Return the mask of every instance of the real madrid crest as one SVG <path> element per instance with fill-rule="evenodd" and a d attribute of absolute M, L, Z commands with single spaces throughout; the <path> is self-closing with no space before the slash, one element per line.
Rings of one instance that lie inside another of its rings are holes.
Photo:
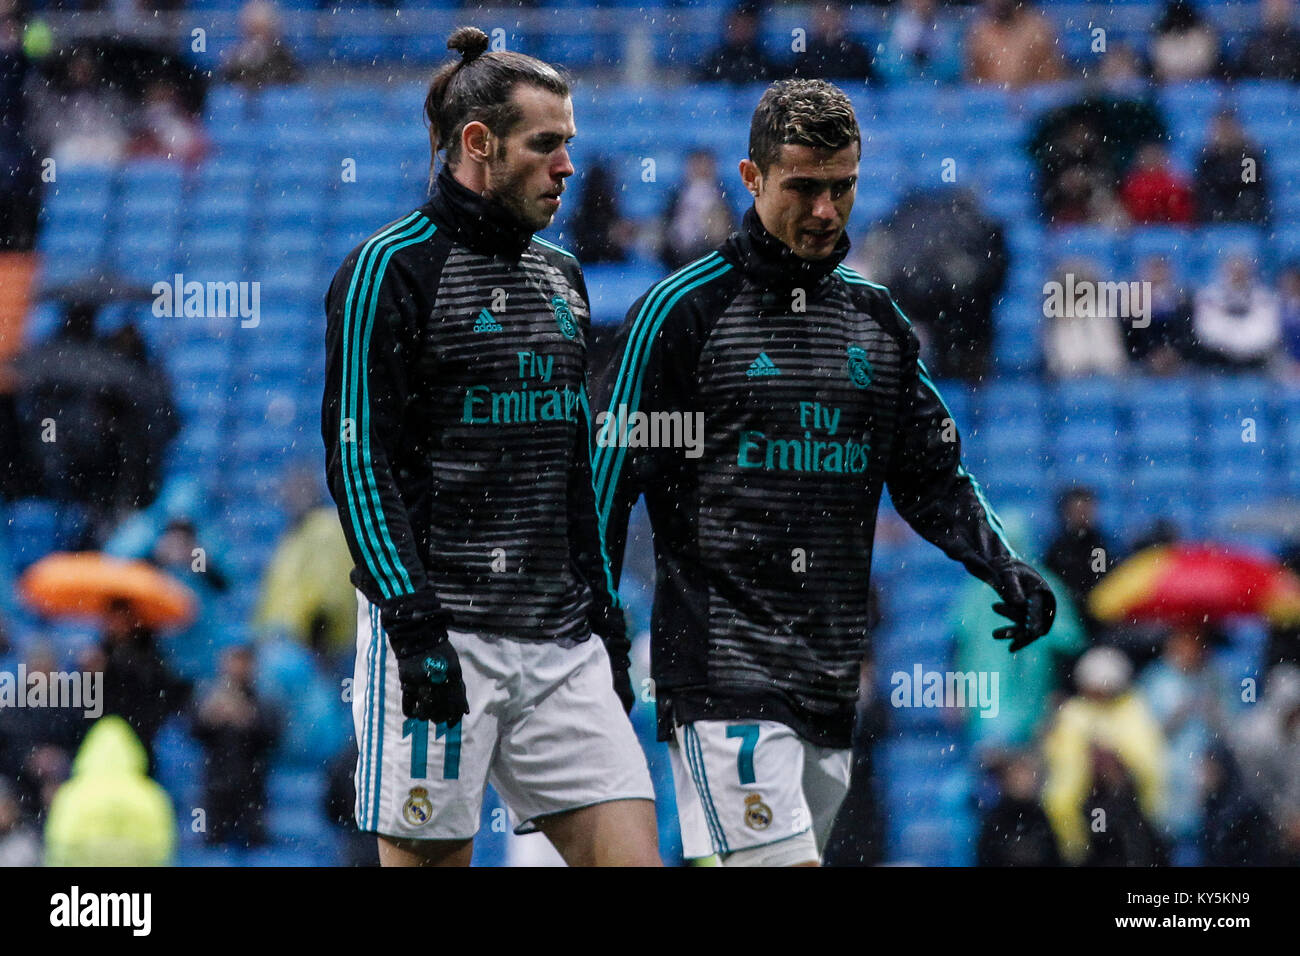
<path fill-rule="evenodd" d="M 773 817 L 771 808 L 763 802 L 761 794 L 756 793 L 746 796 L 745 801 L 744 821 L 746 825 L 755 830 L 765 830 L 772 822 Z"/>
<path fill-rule="evenodd" d="M 411 826 L 418 827 L 428 823 L 433 813 L 433 807 L 431 802 L 428 798 L 428 790 L 422 787 L 414 787 L 410 790 L 409 795 L 402 808 L 403 819 Z"/>
<path fill-rule="evenodd" d="M 566 338 L 573 339 L 577 333 L 577 325 L 572 312 L 565 298 L 561 296 L 553 296 L 551 302 L 558 327 Z"/>
<path fill-rule="evenodd" d="M 868 352 L 863 347 L 850 345 L 847 349 L 847 357 L 846 369 L 850 379 L 855 386 L 861 389 L 868 388 L 872 378 L 872 371 L 868 358 Z"/>

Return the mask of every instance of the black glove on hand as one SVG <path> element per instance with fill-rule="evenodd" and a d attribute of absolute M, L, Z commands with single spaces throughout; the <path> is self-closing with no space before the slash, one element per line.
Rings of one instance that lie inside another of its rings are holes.
<path fill-rule="evenodd" d="M 447 615 L 427 591 L 395 600 L 383 610 L 383 625 L 397 660 L 402 693 L 402 709 L 406 717 L 454 727 L 469 709 L 459 658 L 446 632 Z"/>
<path fill-rule="evenodd" d="M 1015 562 L 997 571 L 991 584 L 1003 600 L 992 607 L 995 612 L 1014 621 L 1013 625 L 997 628 L 993 635 L 995 639 L 1011 641 L 1010 649 L 1013 653 L 1027 646 L 1050 631 L 1056 611 L 1055 596 L 1043 578 L 1030 566 L 1023 562 Z"/>

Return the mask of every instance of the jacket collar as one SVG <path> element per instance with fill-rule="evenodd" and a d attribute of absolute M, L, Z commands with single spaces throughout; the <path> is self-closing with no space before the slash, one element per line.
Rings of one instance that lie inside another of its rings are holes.
<path fill-rule="evenodd" d="M 752 205 L 744 216 L 740 230 L 728 238 L 721 250 L 723 256 L 734 263 L 745 273 L 764 286 L 784 288 L 814 288 L 844 260 L 850 248 L 847 232 L 843 234 L 830 255 L 821 260 L 808 260 L 801 258 L 763 226 L 755 209 Z"/>
<path fill-rule="evenodd" d="M 488 199 L 459 183 L 444 164 L 436 177 L 434 191 L 428 204 L 431 215 L 440 228 L 448 230 L 456 240 L 477 253 L 517 260 L 528 246 L 534 233 L 498 202 Z"/>

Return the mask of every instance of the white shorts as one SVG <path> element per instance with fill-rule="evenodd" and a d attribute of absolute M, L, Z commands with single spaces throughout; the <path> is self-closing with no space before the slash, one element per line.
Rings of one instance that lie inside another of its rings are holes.
<path fill-rule="evenodd" d="M 736 852 L 777 842 L 812 829 L 819 854 L 824 849 L 833 821 L 848 790 L 852 750 L 821 747 L 806 742 L 785 724 L 766 720 L 703 720 L 677 726 L 669 748 L 684 854 L 689 859 Z"/>
<path fill-rule="evenodd" d="M 614 800 L 654 798 L 644 752 L 612 686 L 612 674 L 603 642 L 596 636 L 575 645 L 522 641 L 448 632 L 460 659 L 470 711 L 453 730 L 404 717 L 396 659 L 379 624 L 379 612 L 359 593 L 358 637 L 352 706 L 359 751 L 356 775 L 356 816 L 360 830 L 403 839 L 440 840 L 469 839 L 478 831 L 486 783 L 490 781 L 510 809 L 516 833 L 534 832 L 537 817 Z"/>

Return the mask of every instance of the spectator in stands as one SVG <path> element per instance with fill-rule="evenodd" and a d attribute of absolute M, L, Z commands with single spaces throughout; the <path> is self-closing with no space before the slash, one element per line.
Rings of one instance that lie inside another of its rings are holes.
<path fill-rule="evenodd" d="M 63 326 L 55 334 L 25 351 L 15 365 L 20 375 L 17 403 L 20 423 L 40 475 L 40 493 L 55 500 L 80 504 L 89 512 L 87 538 L 80 546 L 94 549 L 126 513 L 150 504 L 161 486 L 164 454 L 180 427 L 166 374 L 150 356 L 136 327 L 130 322 L 111 335 L 97 335 L 95 325 L 99 302 L 77 298 L 68 305 Z M 57 441 L 40 441 L 42 422 L 49 417 L 57 421 Z"/>
<path fill-rule="evenodd" d="M 984 0 L 980 17 L 976 20 L 967 37 L 965 76 L 969 82 L 1004 85 L 1014 89 L 1037 84 L 1056 82 L 1066 78 L 1065 65 L 1059 52 L 1059 43 L 1054 29 L 1047 17 L 1037 11 L 1025 0 Z"/>
<path fill-rule="evenodd" d="M 1219 280 L 1198 292 L 1195 298 L 1193 329 L 1200 362 L 1210 367 L 1237 370 L 1261 369 L 1278 357 L 1281 344 L 1281 311 L 1278 296 L 1258 280 L 1253 262 L 1245 253 L 1227 255 L 1221 267 Z"/>
<path fill-rule="evenodd" d="M 66 775 L 66 767 L 85 730 L 83 712 L 67 708 L 13 708 L 4 710 L 0 725 L 0 776 L 13 779 L 18 800 L 30 815 L 39 816 L 51 789 L 62 783 Z M 45 643 L 35 643 L 28 650 L 23 660 L 28 674 L 57 672 L 61 669 L 52 650 Z"/>
<path fill-rule="evenodd" d="M 920 188 L 909 191 L 890 214 L 867 238 L 862 250 L 871 263 L 866 274 L 874 275 L 891 289 L 901 308 L 916 323 L 924 338 L 926 363 L 936 376 L 978 383 L 991 371 L 994 334 L 993 311 L 1011 265 L 1002 226 L 982 209 L 974 193 L 963 186 L 940 189 Z"/>
<path fill-rule="evenodd" d="M 1300 866 L 1300 669 L 1290 663 L 1273 667 L 1267 674 L 1266 692 L 1235 728 L 1234 750 L 1241 763 L 1244 777 L 1252 793 L 1269 814 L 1274 827 L 1272 838 L 1278 848 L 1277 865 Z"/>
<path fill-rule="evenodd" d="M 705 82 L 722 82 L 732 84 L 755 84 L 775 79 L 780 70 L 768 57 L 761 47 L 761 6 L 745 0 L 730 11 L 726 19 L 723 43 L 708 55 L 697 73 L 698 78 Z"/>
<path fill-rule="evenodd" d="M 208 152 L 208 142 L 198 118 L 187 111 L 182 105 L 179 92 L 173 83 L 165 81 L 155 81 L 146 85 L 141 106 L 134 124 L 134 132 L 128 147 L 128 157 L 168 160 L 191 166 L 199 164 Z"/>
<path fill-rule="evenodd" d="M 72 777 L 58 790 L 51 805 L 45 830 L 46 866 L 167 866 L 172 862 L 176 840 L 176 821 L 171 801 L 164 789 L 147 776 L 147 752 L 125 721 L 114 715 L 98 719 L 87 735 L 74 761 Z"/>
<path fill-rule="evenodd" d="M 1151 664 L 1139 678 L 1139 689 L 1169 743 L 1168 798 L 1159 821 L 1176 851 L 1175 863 L 1196 866 L 1203 848 L 1198 845 L 1204 826 L 1206 763 L 1215 741 L 1226 734 L 1235 709 L 1232 705 L 1233 689 L 1215 667 L 1210 655 L 1206 631 L 1196 626 L 1178 626 L 1170 633 L 1160 659 Z"/>
<path fill-rule="evenodd" d="M 1062 861 L 1053 830 L 1039 799 L 1039 767 L 1031 752 L 1018 752 L 1010 755 L 998 766 L 999 792 L 997 802 L 987 810 L 981 820 L 976 853 L 976 865 L 981 867 L 1060 866 Z"/>
<path fill-rule="evenodd" d="M 1120 197 L 1131 221 L 1136 224 L 1190 224 L 1193 219 L 1194 206 L 1190 179 L 1174 168 L 1164 147 L 1153 142 L 1142 147 L 1133 166 L 1125 177 Z"/>
<path fill-rule="evenodd" d="M 904 0 L 894 16 L 879 65 L 890 82 L 903 82 L 920 80 L 955 83 L 962 77 L 961 38 L 949 20 L 939 17 L 937 0 Z"/>
<path fill-rule="evenodd" d="M 1265 809 L 1249 790 L 1237 760 L 1225 741 L 1214 741 L 1208 751 L 1204 764 L 1204 851 L 1200 864 L 1208 867 L 1229 866 L 1273 866 L 1274 855 L 1273 838 L 1274 827 Z"/>
<path fill-rule="evenodd" d="M 258 846 L 266 843 L 265 815 L 269 761 L 280 734 L 278 716 L 256 693 L 253 650 L 245 645 L 225 649 L 218 681 L 201 699 L 193 719 L 193 735 L 206 751 L 204 782 L 204 806 L 207 811 L 206 842 L 212 845 Z"/>
<path fill-rule="evenodd" d="M 72 53 L 63 73 L 50 85 L 37 110 L 39 140 L 47 145 L 57 171 L 82 166 L 114 166 L 125 156 L 128 137 L 125 120 L 129 110 L 125 98 L 105 81 L 93 56 L 84 49 Z"/>
<path fill-rule="evenodd" d="M 1154 37 L 1148 50 L 1154 77 L 1162 83 L 1201 79 L 1217 75 L 1220 69 L 1220 45 L 1218 35 L 1212 24 L 1202 16 L 1191 0 L 1168 0 L 1153 28 Z"/>
<path fill-rule="evenodd" d="M 147 558 L 150 562 L 182 583 L 194 593 L 198 603 L 195 620 L 187 629 L 172 634 L 166 639 L 164 654 L 167 664 L 181 679 L 191 682 L 210 676 L 216 669 L 216 655 L 223 627 L 216 602 L 229 590 L 229 583 L 221 568 L 220 559 L 206 542 L 201 544 L 195 522 L 186 515 L 168 519 Z"/>
<path fill-rule="evenodd" d="M 1051 631 L 1029 648 L 1011 655 L 1001 643 L 988 639 L 1005 619 L 992 609 L 999 599 L 986 583 L 973 579 L 963 584 L 948 612 L 946 630 L 954 636 L 954 665 L 959 672 L 997 675 L 997 714 L 968 707 L 965 712 L 965 737 L 980 755 L 1030 746 L 1043 721 L 1060 702 L 1057 696 L 1077 657 L 1087 649 L 1089 642 L 1067 584 L 1051 570 L 1042 575 L 1057 597 L 1057 612 Z M 1004 533 L 1015 549 L 1038 568 L 1035 552 L 1026 544 L 1030 535 L 1028 517 L 1017 509 L 1000 509 Z"/>
<path fill-rule="evenodd" d="M 683 180 L 670 196 L 666 212 L 661 258 L 668 269 L 675 270 L 699 257 L 721 243 L 736 227 L 735 217 L 720 184 L 714 155 L 706 149 L 696 149 L 687 156 Z"/>
<path fill-rule="evenodd" d="M 1136 56 L 1130 47 L 1116 43 L 1103 56 L 1099 70 L 1089 75 L 1082 98 L 1047 112 L 1037 121 L 1028 149 L 1037 166 L 1044 214 L 1054 223 L 1122 224 L 1127 218 L 1118 197 L 1118 187 L 1143 145 L 1167 141 L 1167 126 L 1139 74 Z"/>
<path fill-rule="evenodd" d="M 1187 361 L 1193 357 L 1192 318 L 1193 305 L 1192 298 L 1175 276 L 1169 260 L 1163 254 L 1145 257 L 1139 266 L 1138 279 L 1149 292 L 1150 310 L 1149 324 L 1142 328 L 1133 321 L 1124 323 L 1124 336 L 1130 359 L 1141 369 L 1157 375 L 1172 375 L 1184 369 Z"/>
<path fill-rule="evenodd" d="M 1102 529 L 1098 518 L 1096 493 L 1086 485 L 1074 485 L 1064 490 L 1058 501 L 1059 528 L 1048 548 L 1044 563 L 1051 572 L 1062 580 L 1074 605 L 1078 608 L 1085 627 L 1094 640 L 1099 636 L 1102 627 L 1088 611 L 1087 596 L 1108 570 L 1121 557 Z"/>
<path fill-rule="evenodd" d="M 162 658 L 154 631 L 142 622 L 129 601 L 119 599 L 109 607 L 105 616 L 100 644 L 86 653 L 82 668 L 87 672 L 103 672 L 104 713 L 121 715 L 134 731 L 149 757 L 149 768 L 153 767 L 153 743 L 160 729 L 172 715 L 180 713 L 189 701 L 191 686 L 176 676 Z"/>
<path fill-rule="evenodd" d="M 1127 217 L 1113 182 L 1114 176 L 1101 165 L 1089 162 L 1082 156 L 1078 156 L 1082 161 L 1066 166 L 1049 183 L 1043 199 L 1050 224 L 1059 226 L 1072 225 L 1122 225 Z M 1066 140 L 1067 146 L 1075 146 L 1086 133 L 1079 124 L 1071 131 Z"/>
<path fill-rule="evenodd" d="M 16 0 L 0 0 L 0 251 L 29 251 L 34 244 L 39 208 L 40 185 L 35 152 L 30 140 L 26 86 L 35 70 L 23 48 L 23 25 Z"/>
<path fill-rule="evenodd" d="M 1235 73 L 1238 78 L 1300 82 L 1300 32 L 1294 24 L 1294 0 L 1263 0 L 1259 6 L 1261 26 L 1249 36 L 1236 65 Z"/>
<path fill-rule="evenodd" d="M 39 866 L 41 862 L 41 841 L 36 831 L 25 820 L 13 788 L 5 778 L 0 777 L 0 868 Z"/>
<path fill-rule="evenodd" d="M 582 177 L 582 192 L 573 216 L 571 229 L 576 253 L 584 264 L 591 264 L 627 261 L 629 247 L 636 241 L 635 224 L 620 214 L 618 187 L 610 167 L 602 161 L 587 167 Z"/>
<path fill-rule="evenodd" d="M 1131 689 L 1131 665 L 1121 652 L 1111 647 L 1095 647 L 1082 656 L 1074 670 L 1078 695 L 1063 704 L 1042 744 L 1048 771 L 1042 800 L 1064 857 L 1068 863 L 1081 863 L 1104 847 L 1094 847 L 1090 835 L 1094 808 L 1105 806 L 1107 826 L 1116 839 L 1125 838 L 1119 853 L 1125 862 L 1141 856 L 1151 856 L 1151 846 L 1138 846 L 1141 833 L 1154 837 L 1147 823 L 1164 809 L 1166 779 L 1166 747 L 1158 724 L 1138 694 Z"/>
<path fill-rule="evenodd" d="M 1132 771 L 1114 751 L 1106 748 L 1095 748 L 1092 753 L 1092 787 L 1084 802 L 1088 822 L 1105 821 L 1102 827 L 1090 826 L 1087 836 L 1088 843 L 1083 865 L 1091 867 L 1144 867 L 1163 866 L 1169 864 L 1167 843 L 1160 835 L 1150 812 L 1144 808 Z"/>
<path fill-rule="evenodd" d="M 357 615 L 356 591 L 348 582 L 353 563 L 335 508 L 324 504 L 325 493 L 317 469 L 298 467 L 287 473 L 281 492 L 282 505 L 288 517 L 287 529 L 279 540 L 263 574 L 254 622 L 264 634 L 280 632 L 326 658 L 334 657 L 347 662 L 347 673 L 351 674 L 351 661 L 354 656 Z"/>
<path fill-rule="evenodd" d="M 1285 266 L 1279 274 L 1278 285 L 1279 302 L 1285 355 L 1289 365 L 1288 371 L 1291 378 L 1300 378 L 1300 262 L 1293 261 Z"/>
<path fill-rule="evenodd" d="M 1223 111 L 1216 115 L 1211 123 L 1206 144 L 1198 159 L 1195 186 L 1199 221 L 1207 223 L 1232 222 L 1264 224 L 1268 221 L 1270 213 L 1265 176 L 1265 155 L 1261 146 L 1248 138 L 1235 114 L 1231 111 Z"/>
<path fill-rule="evenodd" d="M 1095 292 L 1100 288 L 1100 271 L 1092 261 L 1086 259 L 1064 260 L 1044 290 L 1046 298 L 1044 310 L 1049 319 L 1045 339 L 1045 359 L 1048 372 L 1058 378 L 1072 378 L 1093 375 L 1121 375 L 1127 370 L 1127 359 L 1117 316 L 1110 314 L 1109 302 Z M 1092 295 L 1084 294 L 1087 289 L 1094 290 Z"/>
<path fill-rule="evenodd" d="M 298 79 L 300 71 L 293 55 L 283 41 L 279 13 L 276 5 L 268 0 L 250 0 L 240 9 L 239 20 L 241 35 L 239 43 L 232 49 L 222 63 L 221 74 L 223 79 L 252 88 L 268 85 L 293 83 Z"/>
<path fill-rule="evenodd" d="M 821 0 L 813 9 L 812 29 L 808 32 L 806 52 L 795 54 L 792 75 L 824 79 L 844 86 L 846 81 L 862 83 L 873 83 L 878 79 L 874 66 L 871 52 L 848 32 L 845 12 L 839 0 Z"/>

